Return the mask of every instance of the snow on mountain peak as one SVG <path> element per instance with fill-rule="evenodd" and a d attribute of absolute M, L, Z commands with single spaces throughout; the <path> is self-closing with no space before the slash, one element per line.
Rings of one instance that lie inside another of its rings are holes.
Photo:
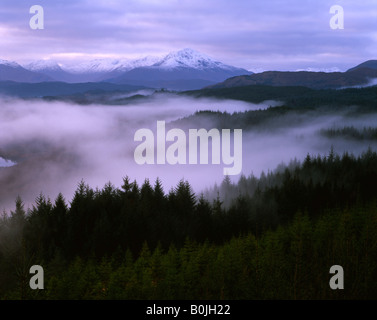
<path fill-rule="evenodd" d="M 84 74 L 93 74 L 120 73 L 127 72 L 133 69 L 143 67 L 153 67 L 153 68 L 169 70 L 177 68 L 188 68 L 200 70 L 219 69 L 233 71 L 238 69 L 215 60 L 204 54 L 189 48 L 186 48 L 181 50 L 172 52 L 163 56 L 146 56 L 135 59 L 123 58 L 116 59 L 112 58 L 100 58 L 73 64 L 62 64 L 51 59 L 39 60 L 23 65 L 24 68 L 30 71 L 42 73 L 45 72 L 59 72 L 64 71 L 75 75 Z M 15 62 L 0 59 L 0 64 L 15 67 L 22 67 Z"/>
<path fill-rule="evenodd" d="M 112 71 L 117 68 L 121 65 L 121 61 L 116 59 L 93 59 L 95 60 L 86 61 L 76 65 L 64 66 L 63 65 L 63 69 L 69 72 L 77 74 L 84 73 L 108 72 Z"/>
<path fill-rule="evenodd" d="M 60 66 L 59 65 L 56 61 L 47 59 L 49 60 L 40 60 L 34 61 L 24 66 L 27 69 L 31 71 L 36 71 L 36 72 L 40 71 L 51 70 L 49 71 L 61 70 Z"/>
<path fill-rule="evenodd" d="M 21 67 L 20 66 L 18 63 L 11 61 L 0 59 L 0 65 L 4 65 L 17 68 L 17 67 Z"/>
<path fill-rule="evenodd" d="M 69 66 L 64 67 L 65 70 L 72 73 L 101 73 L 117 71 L 121 72 L 125 72 L 138 67 L 150 66 L 159 61 L 161 58 L 149 56 L 143 58 L 137 59 L 128 59 L 124 58 L 118 59 L 96 59 L 81 63 L 77 65 Z"/>
<path fill-rule="evenodd" d="M 185 68 L 193 68 L 203 70 L 203 69 L 218 68 L 224 68 L 229 69 L 230 67 L 225 65 L 222 63 L 214 60 L 208 56 L 199 52 L 189 48 L 185 48 L 185 49 L 174 52 L 169 53 L 166 57 L 159 62 L 153 66 L 169 69 L 182 67 Z"/>
<path fill-rule="evenodd" d="M 76 65 L 68 66 L 64 66 L 63 69 L 69 72 L 77 74 L 87 73 L 126 72 L 139 67 L 153 67 L 165 69 L 172 69 L 181 67 L 188 68 L 192 68 L 202 70 L 216 68 L 220 68 L 230 70 L 235 69 L 235 68 L 214 60 L 206 55 L 189 48 L 186 48 L 181 50 L 170 53 L 163 57 L 153 56 L 147 56 L 136 59 L 97 59 L 84 62 Z"/>
<path fill-rule="evenodd" d="M 161 61 L 162 57 L 152 56 L 144 56 L 146 57 L 139 58 L 132 61 L 132 66 L 133 68 L 144 67 L 148 67 L 153 65 Z"/>

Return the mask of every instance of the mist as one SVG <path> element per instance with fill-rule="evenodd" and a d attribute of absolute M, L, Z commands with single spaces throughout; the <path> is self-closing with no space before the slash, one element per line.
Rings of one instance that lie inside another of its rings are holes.
<path fill-rule="evenodd" d="M 134 152 L 139 142 L 134 142 L 134 134 L 138 129 L 149 128 L 155 131 L 157 120 L 179 123 L 179 119 L 187 117 L 198 111 L 208 110 L 232 113 L 263 109 L 280 104 L 271 100 L 260 104 L 254 104 L 231 100 L 198 99 L 166 94 L 162 94 L 142 102 L 120 106 L 94 105 L 81 106 L 64 102 L 48 102 L 40 100 L 29 101 L 4 99 L 0 100 L 0 208 L 8 212 L 13 209 L 16 198 L 20 196 L 27 207 L 31 207 L 40 192 L 54 200 L 60 191 L 67 200 L 71 200 L 78 185 L 82 180 L 94 188 L 102 188 L 108 181 L 120 188 L 125 175 L 141 184 L 148 178 L 153 185 L 157 177 L 161 180 L 165 192 L 176 186 L 181 179 L 188 180 L 197 194 L 223 180 L 223 165 L 178 165 L 137 165 L 134 158 Z M 264 124 L 264 130 L 255 130 L 251 128 L 243 132 L 243 145 L 242 174 L 247 175 L 253 174 L 257 176 L 263 171 L 273 170 L 282 162 L 286 163 L 295 158 L 301 161 L 308 154 L 325 154 L 333 146 L 335 151 L 341 153 L 345 151 L 360 153 L 368 147 L 363 143 L 352 142 L 341 139 L 327 139 L 319 134 L 319 129 L 348 125 L 357 125 L 361 126 L 365 123 L 376 123 L 377 118 L 364 118 L 352 119 L 340 114 L 329 116 L 305 115 L 299 118 L 287 117 Z M 203 121 L 208 121 L 199 115 L 193 117 L 188 127 L 199 130 Z M 214 122 L 205 124 L 223 130 Z M 232 181 L 237 181 L 241 175 L 231 176 Z"/>
<path fill-rule="evenodd" d="M 152 183 L 159 177 L 162 181 L 166 192 L 176 185 L 180 179 L 189 179 L 197 189 L 201 184 L 204 172 L 208 173 L 208 169 L 197 166 L 196 170 L 189 170 L 183 166 L 137 165 L 134 160 L 134 150 L 138 143 L 134 141 L 134 133 L 141 128 L 153 128 L 158 120 L 172 121 L 189 115 L 199 110 L 232 111 L 230 112 L 263 109 L 270 107 L 269 103 L 255 104 L 233 101 L 222 101 L 206 99 L 193 99 L 167 95 L 160 95 L 141 104 L 122 106 L 114 106 L 96 105 L 84 106 L 59 102 L 32 101 L 4 99 L 1 101 L 0 118 L 0 178 L 0 208 L 8 210 L 14 206 L 15 199 L 19 195 L 29 208 L 40 193 L 53 199 L 61 192 L 70 201 L 79 182 L 83 180 L 91 186 L 101 188 L 110 180 L 116 187 L 121 185 L 123 177 L 127 176 L 141 183 L 148 177 Z M 214 180 L 222 175 L 219 167 L 207 176 L 207 181 Z"/>
<path fill-rule="evenodd" d="M 350 86 L 346 86 L 339 89 L 357 88 L 363 88 L 375 86 L 377 85 L 377 78 L 370 78 L 368 82 L 366 84 L 360 85 Z"/>

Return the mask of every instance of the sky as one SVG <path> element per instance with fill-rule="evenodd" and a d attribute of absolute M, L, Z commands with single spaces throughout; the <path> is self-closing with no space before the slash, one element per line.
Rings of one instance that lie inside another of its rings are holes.
<path fill-rule="evenodd" d="M 218 61 L 257 72 L 268 70 L 335 70 L 344 71 L 364 61 L 377 58 L 377 0 L 241 0 L 69 0 L 0 0 L 0 59 L 22 62 L 43 59 L 53 59 L 62 63 L 79 61 L 98 58 L 137 58 L 148 55 L 162 55 L 185 48 L 190 48 L 202 52 Z M 41 5 L 44 10 L 44 30 L 32 30 L 29 25 L 29 20 L 33 16 L 29 11 L 32 5 Z M 332 29 L 329 22 L 332 16 L 329 9 L 334 5 L 340 5 L 344 10 L 344 29 Z"/>

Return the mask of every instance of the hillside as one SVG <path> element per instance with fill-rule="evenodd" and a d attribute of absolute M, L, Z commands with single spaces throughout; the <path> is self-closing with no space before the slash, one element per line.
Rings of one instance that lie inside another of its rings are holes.
<path fill-rule="evenodd" d="M 292 72 L 270 71 L 248 75 L 233 77 L 208 88 L 226 88 L 243 86 L 258 85 L 281 86 L 303 86 L 315 89 L 332 89 L 356 86 L 365 86 L 369 84 L 371 80 L 377 78 L 377 69 L 367 68 L 362 67 L 348 72 L 333 72 L 329 73 L 323 72 L 312 72 L 304 71 Z"/>
<path fill-rule="evenodd" d="M 356 70 L 362 68 L 368 68 L 372 69 L 377 70 L 377 60 L 368 60 L 346 71 L 348 72 Z"/>

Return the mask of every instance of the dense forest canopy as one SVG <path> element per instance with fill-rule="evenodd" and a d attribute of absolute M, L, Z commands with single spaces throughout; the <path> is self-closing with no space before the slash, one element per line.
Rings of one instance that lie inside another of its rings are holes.
<path fill-rule="evenodd" d="M 344 298 L 376 297 L 375 287 L 369 285 L 376 282 L 377 239 L 375 234 L 377 189 L 377 154 L 371 150 L 357 157 L 350 154 L 338 155 L 331 150 L 328 155 L 315 157 L 308 155 L 304 162 L 272 172 L 259 178 L 242 176 L 238 183 L 231 183 L 227 177 L 218 189 L 207 191 L 227 194 L 226 204 L 217 197 L 211 200 L 203 195 L 194 195 L 188 181 L 182 181 L 166 194 L 159 179 L 152 184 L 147 179 L 141 186 L 125 177 L 123 186 L 118 189 L 109 183 L 101 189 L 93 189 L 83 181 L 79 185 L 69 205 L 61 194 L 53 201 L 41 194 L 32 209 L 26 213 L 21 199 L 17 198 L 15 210 L 8 216 L 3 214 L 0 224 L 0 293 L 3 298 L 131 298 L 168 298 L 177 297 L 193 299 L 212 298 Z M 341 294 L 330 294 L 326 280 L 329 266 L 344 263 L 348 270 L 347 285 L 354 288 Z M 44 265 L 49 279 L 46 290 L 38 294 L 27 287 L 27 266 L 34 264 Z M 273 290 L 272 283 L 278 284 Z"/>

